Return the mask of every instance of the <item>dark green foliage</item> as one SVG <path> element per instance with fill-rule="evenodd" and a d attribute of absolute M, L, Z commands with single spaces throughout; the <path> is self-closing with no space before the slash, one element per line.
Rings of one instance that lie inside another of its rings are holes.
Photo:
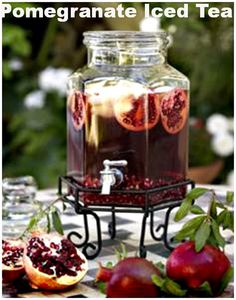
<path fill-rule="evenodd" d="M 195 249 L 198 253 L 203 248 L 205 244 L 211 244 L 215 246 L 220 248 L 224 248 L 226 242 L 220 232 L 220 226 L 223 230 L 228 229 L 234 232 L 234 221 L 233 212 L 227 205 L 234 201 L 234 194 L 231 192 L 227 192 L 226 203 L 222 203 L 217 197 L 214 191 L 206 189 L 200 188 L 194 188 L 187 194 L 181 205 L 176 213 L 174 220 L 179 221 L 183 219 L 189 212 L 195 215 L 199 215 L 192 218 L 185 223 L 175 237 L 176 241 L 181 241 L 187 239 L 195 241 Z M 202 208 L 195 204 L 193 204 L 193 201 L 197 201 L 200 196 L 204 195 L 209 202 L 207 211 L 204 211 Z"/>

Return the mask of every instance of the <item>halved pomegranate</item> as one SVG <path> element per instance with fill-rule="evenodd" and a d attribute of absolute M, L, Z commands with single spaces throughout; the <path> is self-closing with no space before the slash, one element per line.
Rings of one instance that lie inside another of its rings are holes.
<path fill-rule="evenodd" d="M 25 246 L 23 242 L 19 240 L 3 240 L 2 243 L 2 278 L 4 283 L 12 282 L 22 276 L 25 272 L 24 270 L 23 259 L 24 246 Z"/>
<path fill-rule="evenodd" d="M 151 277 L 155 274 L 160 275 L 159 271 L 154 265 L 154 264 L 146 259 L 137 257 L 130 257 L 124 259 L 120 261 L 111 269 L 104 267 L 100 265 L 100 267 L 96 275 L 96 279 L 99 281 L 107 282 L 106 290 L 106 294 L 108 298 L 144 298 L 157 297 L 159 292 L 158 288 L 152 281 Z"/>
<path fill-rule="evenodd" d="M 175 88 L 161 99 L 161 116 L 162 124 L 166 131 L 171 134 L 175 134 L 179 132 L 184 126 L 188 117 L 189 106 L 189 102 L 187 94 L 183 89 L 179 88 Z"/>
<path fill-rule="evenodd" d="M 72 286 L 82 280 L 88 269 L 87 261 L 83 254 L 78 250 L 75 247 L 71 242 L 62 236 L 55 234 L 45 234 L 43 235 L 35 236 L 31 237 L 27 243 L 24 255 L 24 264 L 26 273 L 32 285 L 38 288 L 49 290 L 61 290 Z"/>
<path fill-rule="evenodd" d="M 159 111 L 159 97 L 157 94 L 149 93 L 148 95 L 144 95 L 140 96 L 136 99 L 131 95 L 118 99 L 114 104 L 114 110 L 117 121 L 125 128 L 132 131 L 141 131 L 153 128 L 157 123 L 159 119 L 160 112 Z"/>
<path fill-rule="evenodd" d="M 230 268 L 230 264 L 229 260 L 224 253 L 214 246 L 210 245 L 205 245 L 203 249 L 199 252 L 195 252 L 195 243 L 192 241 L 188 241 L 176 247 L 171 254 L 168 259 L 166 265 L 167 275 L 174 280 L 185 283 L 189 288 L 197 288 L 206 281 L 208 281 L 213 291 L 217 291 L 219 287 L 224 275 L 228 270 Z"/>
<path fill-rule="evenodd" d="M 85 121 L 85 113 L 86 115 L 85 105 L 83 97 L 83 94 L 79 91 L 75 91 L 68 96 L 68 105 L 70 109 L 71 112 L 73 125 L 76 130 L 80 130 L 82 127 Z"/>

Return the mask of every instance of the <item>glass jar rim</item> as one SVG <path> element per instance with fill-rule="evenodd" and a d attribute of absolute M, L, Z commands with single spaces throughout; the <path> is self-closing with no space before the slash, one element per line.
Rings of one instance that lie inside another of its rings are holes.
<path fill-rule="evenodd" d="M 109 43 L 119 42 L 142 43 L 154 43 L 162 41 L 162 45 L 164 46 L 168 46 L 169 42 L 169 35 L 167 32 L 163 31 L 153 32 L 131 31 L 118 31 L 112 30 L 110 31 L 87 31 L 83 33 L 84 39 L 84 41 L 83 41 L 85 45 L 94 45 Z"/>

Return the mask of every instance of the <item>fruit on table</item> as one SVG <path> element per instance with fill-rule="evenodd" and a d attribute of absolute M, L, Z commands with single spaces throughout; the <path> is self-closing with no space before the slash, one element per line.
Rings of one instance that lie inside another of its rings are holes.
<path fill-rule="evenodd" d="M 155 286 L 152 281 L 151 276 L 155 274 L 159 276 L 160 274 L 159 270 L 155 267 L 153 263 L 143 258 L 133 257 L 129 257 L 131 258 L 126 258 L 120 261 L 112 268 L 107 268 L 100 265 L 100 267 L 95 278 L 99 281 L 107 282 L 106 293 L 107 297 L 114 298 L 129 298 L 136 297 L 134 298 L 157 297 L 158 295 L 158 287 Z"/>
<path fill-rule="evenodd" d="M 2 243 L 2 278 L 4 283 L 12 282 L 13 281 L 21 277 L 25 272 L 23 262 L 24 242 L 17 240 L 12 240 L 8 239 L 10 240 L 3 240 Z"/>
<path fill-rule="evenodd" d="M 86 273 L 88 268 L 87 260 L 81 252 L 75 248 L 75 246 L 68 240 L 62 236 L 55 234 L 45 234 L 31 237 L 28 241 L 24 253 L 24 262 L 26 274 L 33 285 L 39 288 L 49 290 L 61 290 L 74 285 L 83 279 Z"/>
<path fill-rule="evenodd" d="M 166 131 L 171 134 L 175 134 L 179 132 L 184 126 L 186 122 L 188 116 L 189 104 L 188 98 L 186 93 L 183 89 L 179 88 L 175 88 L 161 99 L 161 116 L 162 124 Z"/>
<path fill-rule="evenodd" d="M 192 241 L 188 241 L 176 247 L 168 258 L 166 266 L 167 276 L 174 280 L 185 283 L 189 288 L 197 288 L 207 280 L 213 291 L 217 291 L 222 280 L 225 274 L 230 268 L 230 264 L 229 260 L 223 252 L 214 246 L 210 245 L 205 245 L 203 249 L 199 252 L 195 252 L 195 243 Z"/>

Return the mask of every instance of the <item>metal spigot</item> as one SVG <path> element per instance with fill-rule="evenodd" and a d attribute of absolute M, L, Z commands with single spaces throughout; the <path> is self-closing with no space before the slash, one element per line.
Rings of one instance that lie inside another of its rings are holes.
<path fill-rule="evenodd" d="M 100 170 L 102 186 L 101 194 L 104 195 L 109 195 L 111 190 L 111 186 L 118 185 L 123 181 L 123 173 L 117 168 L 110 168 L 113 167 L 123 167 L 127 165 L 129 163 L 125 160 L 104 160 L 103 162 L 104 168 L 101 172 Z"/>

